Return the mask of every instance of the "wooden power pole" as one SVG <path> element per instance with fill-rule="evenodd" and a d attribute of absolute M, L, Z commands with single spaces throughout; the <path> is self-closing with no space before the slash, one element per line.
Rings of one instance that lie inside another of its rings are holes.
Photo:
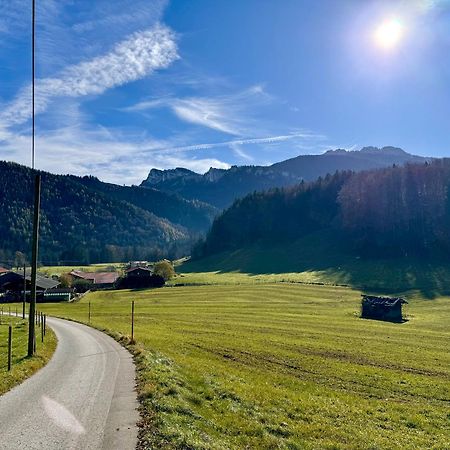
<path fill-rule="evenodd" d="M 31 294 L 28 319 L 29 323 L 28 348 L 28 356 L 32 356 L 34 352 L 35 326 L 36 291 L 37 262 L 38 256 L 39 225 L 40 207 L 40 197 L 41 179 L 40 174 L 37 174 L 35 180 L 34 203 L 33 233 L 32 250 L 32 257 L 31 288 Z"/>
<path fill-rule="evenodd" d="M 31 274 L 31 294 L 28 320 L 29 324 L 28 345 L 28 356 L 30 357 L 34 354 L 35 348 L 35 319 L 36 297 L 36 280 L 37 272 L 38 250 L 39 232 L 40 202 L 41 178 L 40 174 L 36 174 L 34 192 L 34 206 L 33 229 L 32 249 Z M 32 167 L 34 170 L 35 160 L 35 14 L 36 10 L 35 5 L 35 0 L 32 0 Z"/>
<path fill-rule="evenodd" d="M 23 291 L 22 310 L 22 318 L 25 319 L 26 300 L 26 264 L 24 264 L 23 270 L 23 274 L 24 282 L 23 287 L 24 291 Z"/>

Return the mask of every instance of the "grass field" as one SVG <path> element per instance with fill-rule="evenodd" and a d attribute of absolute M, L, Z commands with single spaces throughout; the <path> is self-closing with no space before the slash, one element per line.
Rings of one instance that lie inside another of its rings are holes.
<path fill-rule="evenodd" d="M 27 358 L 28 321 L 18 318 L 4 315 L 0 316 L 0 395 L 4 393 L 30 376 L 36 371 L 46 364 L 53 354 L 56 347 L 56 337 L 53 332 L 47 327 L 44 345 L 39 339 L 37 339 L 36 351 L 36 355 L 31 358 Z M 7 372 L 8 350 L 8 329 L 10 324 L 13 328 L 12 351 L 12 367 L 11 371 Z M 3 309 L 7 312 L 7 305 L 2 305 Z M 40 332 L 40 328 L 37 328 L 37 332 Z"/>
<path fill-rule="evenodd" d="M 139 392 L 144 414 L 140 443 L 143 448 L 228 449 L 233 448 L 264 449 L 279 448 L 298 449 L 450 449 L 450 324 L 450 300 L 443 297 L 426 300 L 418 294 L 410 298 L 406 310 L 409 320 L 402 325 L 358 319 L 360 296 L 358 291 L 342 287 L 280 283 L 276 284 L 258 282 L 250 284 L 170 287 L 157 290 L 96 292 L 90 294 L 77 304 L 44 304 L 40 308 L 51 314 L 87 322 L 90 300 L 93 326 L 112 331 L 118 336 L 130 334 L 130 301 L 136 300 L 135 351 L 138 368 Z"/>
<path fill-rule="evenodd" d="M 125 265 L 124 263 L 103 263 L 99 264 L 81 265 L 67 266 L 43 266 L 38 269 L 39 273 L 50 277 L 53 275 L 59 276 L 62 274 L 69 273 L 74 270 L 79 270 L 89 272 L 97 272 L 106 270 L 107 268 L 114 267 L 117 271 L 122 271 Z"/>
<path fill-rule="evenodd" d="M 276 245 L 272 243 L 258 244 L 237 250 L 219 254 L 197 261 L 188 261 L 176 269 L 184 273 L 184 277 L 175 279 L 175 283 L 218 282 L 218 274 L 222 277 L 224 283 L 233 282 L 285 281 L 313 283 L 322 283 L 334 285 L 346 285 L 362 290 L 389 294 L 410 291 L 418 291 L 422 297 L 432 298 L 450 294 L 450 265 L 448 261 L 430 260 L 410 256 L 402 258 L 378 258 L 366 259 L 357 253 L 349 251 L 331 231 L 321 231 L 294 242 Z"/>

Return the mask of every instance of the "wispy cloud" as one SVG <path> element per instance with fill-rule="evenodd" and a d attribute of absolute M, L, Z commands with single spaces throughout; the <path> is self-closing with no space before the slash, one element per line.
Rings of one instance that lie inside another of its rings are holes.
<path fill-rule="evenodd" d="M 206 172 L 210 167 L 229 168 L 229 164 L 217 158 L 208 156 L 202 157 L 193 157 L 182 152 L 167 153 L 159 150 L 169 143 L 150 138 L 110 129 L 98 126 L 92 127 L 88 125 L 78 124 L 77 126 L 59 127 L 53 131 L 40 132 L 37 137 L 37 147 L 39 154 L 38 167 L 54 173 L 68 173 L 82 176 L 90 174 L 96 176 L 105 181 L 121 184 L 137 184 L 147 177 L 148 171 L 152 168 L 164 169 L 178 167 L 186 167 L 197 172 Z M 12 160 L 24 164 L 29 164 L 29 157 L 30 141 L 27 135 L 13 133 L 0 129 L 0 159 Z"/>
<path fill-rule="evenodd" d="M 165 147 L 157 148 L 154 150 L 163 151 L 183 151 L 206 150 L 219 148 L 230 147 L 230 148 L 242 145 L 250 145 L 273 144 L 293 140 L 323 140 L 327 138 L 323 135 L 306 132 L 294 132 L 290 134 L 262 137 L 258 138 L 238 139 L 221 142 L 209 143 L 203 143 L 184 146 L 172 147 Z"/>
<path fill-rule="evenodd" d="M 236 155 L 238 157 L 249 162 L 255 161 L 254 160 L 254 158 L 243 150 L 239 144 L 230 144 L 230 147 Z"/>
<path fill-rule="evenodd" d="M 262 86 L 256 85 L 248 89 L 235 93 L 213 97 L 198 97 L 176 98 L 168 97 L 160 99 L 153 99 L 146 101 L 140 102 L 123 110 L 130 112 L 140 112 L 157 108 L 168 108 L 180 119 L 189 123 L 206 127 L 227 134 L 238 136 L 248 134 L 250 127 L 254 122 L 251 117 L 251 113 L 257 108 L 269 103 L 272 99 L 264 90 Z"/>
<path fill-rule="evenodd" d="M 38 80 L 36 86 L 36 109 L 38 113 L 45 111 L 53 99 L 59 97 L 77 97 L 104 93 L 108 89 L 128 83 L 150 75 L 153 71 L 167 67 L 178 58 L 177 49 L 174 33 L 168 28 L 162 25 L 158 25 L 151 29 L 135 33 L 115 46 L 111 52 L 84 62 L 68 67 L 55 77 Z M 10 126 L 28 121 L 31 113 L 30 96 L 30 87 L 21 90 L 15 101 L 4 109 L 0 115 L 0 123 L 4 126 Z"/>

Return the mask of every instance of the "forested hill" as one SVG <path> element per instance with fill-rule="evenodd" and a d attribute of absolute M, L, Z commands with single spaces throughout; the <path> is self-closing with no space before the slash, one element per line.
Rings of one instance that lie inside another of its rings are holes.
<path fill-rule="evenodd" d="M 450 158 L 423 164 L 416 164 L 355 173 L 347 171 L 329 175 L 311 183 L 302 183 L 292 188 L 278 189 L 263 193 L 255 193 L 237 201 L 215 220 L 205 242 L 199 244 L 194 251 L 194 258 L 212 255 L 220 252 L 238 249 L 259 242 L 269 245 L 283 243 L 288 247 L 292 242 L 321 230 L 329 230 L 334 237 L 345 242 L 348 247 L 364 256 L 417 254 L 450 255 Z"/>
<path fill-rule="evenodd" d="M 209 226 L 215 212 L 214 208 L 197 202 L 188 201 L 177 196 L 136 187 L 124 187 L 107 184 L 91 177 L 82 178 L 71 176 L 54 175 L 42 172 L 40 260 L 45 261 L 55 261 L 60 260 L 82 262 L 115 261 L 127 259 L 151 259 L 163 256 L 176 256 L 187 252 L 194 238 Z M 34 177 L 35 173 L 32 169 L 12 163 L 0 162 L 0 206 L 2 213 L 0 224 L 0 261 L 9 261 L 17 250 L 29 256 L 31 233 Z"/>
<path fill-rule="evenodd" d="M 151 187 L 167 192 L 177 193 L 185 198 L 196 199 L 209 203 L 219 208 L 229 207 L 235 199 L 246 195 L 252 192 L 266 190 L 271 188 L 291 186 L 302 181 L 312 181 L 327 174 L 345 170 L 358 171 L 386 167 L 408 163 L 423 163 L 428 159 L 410 154 L 401 149 L 393 147 L 366 147 L 358 151 L 332 150 L 320 155 L 304 155 L 274 164 L 270 166 L 234 166 L 227 170 L 221 169 L 212 169 L 203 175 L 181 168 L 169 170 L 162 170 L 152 169 L 148 177 L 141 185 L 145 187 Z"/>
<path fill-rule="evenodd" d="M 102 182 L 97 178 L 90 176 L 81 177 L 69 176 L 72 180 L 98 192 L 100 192 L 114 199 L 125 201 L 165 219 L 197 232 L 204 232 L 208 230 L 214 218 L 219 213 L 218 209 L 210 205 L 197 200 L 187 200 L 176 194 L 163 192 L 153 188 L 147 189 L 136 186 L 123 186 Z"/>

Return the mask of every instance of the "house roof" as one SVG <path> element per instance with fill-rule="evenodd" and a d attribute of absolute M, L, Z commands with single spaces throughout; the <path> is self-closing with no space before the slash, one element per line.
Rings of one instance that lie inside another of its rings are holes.
<path fill-rule="evenodd" d="M 97 272 L 99 273 L 95 273 L 94 284 L 110 284 L 115 283 L 118 278 L 119 278 L 119 274 L 116 272 Z"/>
<path fill-rule="evenodd" d="M 383 297 L 366 295 L 362 294 L 363 301 L 368 302 L 374 305 L 378 305 L 391 306 L 397 305 L 399 303 L 401 304 L 408 303 L 404 298 L 398 297 Z"/>
<path fill-rule="evenodd" d="M 138 270 L 142 270 L 150 272 L 153 271 L 149 268 L 147 267 L 143 267 L 137 266 L 139 267 L 133 267 L 126 270 L 126 273 L 128 273 Z"/>
<path fill-rule="evenodd" d="M 93 282 L 93 284 L 113 284 L 117 280 L 119 276 L 118 272 L 86 272 L 75 270 L 70 273 L 70 274 L 75 277 L 84 279 Z"/>
<path fill-rule="evenodd" d="M 87 272 L 76 270 L 74 270 L 69 273 L 73 276 L 87 280 L 89 280 L 93 281 L 95 277 L 95 273 L 93 272 Z"/>
<path fill-rule="evenodd" d="M 52 289 L 60 285 L 60 282 L 47 277 L 42 276 L 38 274 L 36 276 L 36 285 L 41 288 L 44 289 Z M 27 273 L 26 278 L 27 281 L 31 281 L 31 273 L 29 276 Z"/>
<path fill-rule="evenodd" d="M 37 288 L 43 290 L 52 289 L 58 286 L 61 282 L 43 276 L 38 274 L 36 276 L 36 282 Z M 6 274 L 2 276 L 2 285 L 6 285 L 8 283 L 12 283 L 16 282 L 20 280 L 23 282 L 23 273 L 13 272 L 11 271 Z M 27 281 L 31 281 L 31 272 L 27 272 L 25 278 Z"/>
<path fill-rule="evenodd" d="M 1 266 L 0 267 L 0 274 L 7 273 L 11 271 Z"/>

